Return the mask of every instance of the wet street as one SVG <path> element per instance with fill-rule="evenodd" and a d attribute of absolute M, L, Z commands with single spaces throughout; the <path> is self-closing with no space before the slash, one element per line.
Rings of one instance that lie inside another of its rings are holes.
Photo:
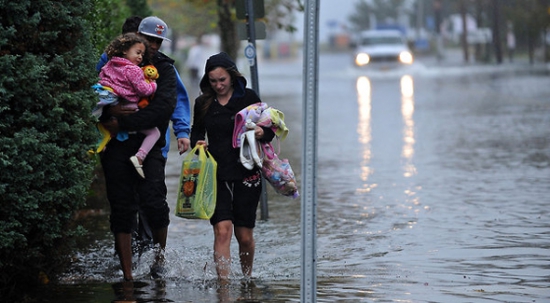
<path fill-rule="evenodd" d="M 317 302 L 550 302 L 550 75 L 525 63 L 480 66 L 449 59 L 438 63 L 431 57 L 420 58 L 408 69 L 367 71 L 353 68 L 349 54 L 321 54 L 318 105 L 317 228 Z M 58 285 L 51 285 L 47 302 L 109 302 L 126 296 L 142 302 L 300 302 L 300 201 L 277 195 L 269 189 L 269 219 L 259 221 L 255 230 L 256 252 L 253 285 L 242 285 L 235 239 L 232 248 L 234 278 L 229 286 L 218 287 L 212 259 L 212 229 L 207 221 L 181 219 L 172 215 L 167 248 L 168 272 L 165 279 L 154 281 L 148 276 L 152 255 L 146 252 L 136 266 L 137 281 L 132 289 L 120 283 L 121 273 L 113 253 L 112 238 L 105 227 L 99 228 L 97 241 L 89 249 L 76 256 L 74 265 Z M 260 95 L 264 102 L 283 111 L 290 134 L 281 144 L 281 157 L 288 158 L 300 180 L 302 145 L 302 60 L 259 61 Z M 170 206 L 174 210 L 181 160 L 173 144 L 167 167 Z M 106 224 L 107 216 L 94 218 Z"/>

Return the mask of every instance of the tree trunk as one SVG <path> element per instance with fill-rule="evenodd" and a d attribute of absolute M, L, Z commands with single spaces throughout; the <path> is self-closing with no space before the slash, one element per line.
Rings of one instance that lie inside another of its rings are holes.
<path fill-rule="evenodd" d="M 483 28 L 484 23 L 482 18 L 483 14 L 483 8 L 482 1 L 477 1 L 476 10 L 476 20 L 478 29 Z M 476 43 L 475 48 L 475 60 L 479 62 L 482 61 L 482 46 L 484 46 L 480 43 Z"/>
<path fill-rule="evenodd" d="M 460 0 L 460 11 L 462 22 L 462 29 L 461 42 L 463 49 L 463 53 L 465 63 L 469 62 L 469 55 L 467 37 L 468 33 L 467 29 L 466 10 L 466 5 L 464 0 Z"/>
<path fill-rule="evenodd" d="M 532 34 L 528 35 L 528 48 L 529 62 L 532 66 L 534 63 L 535 43 L 535 39 Z"/>
<path fill-rule="evenodd" d="M 172 29 L 172 34 L 171 38 L 172 42 L 171 41 L 170 47 L 171 55 L 173 56 L 177 54 L 177 47 L 179 34 L 176 30 Z"/>
<path fill-rule="evenodd" d="M 221 50 L 229 54 L 232 59 L 237 60 L 237 54 L 239 47 L 238 38 L 237 38 L 235 22 L 231 18 L 230 1 L 224 0 L 218 0 L 218 18 L 219 16 L 218 26 L 220 30 L 221 42 Z"/>
<path fill-rule="evenodd" d="M 496 60 L 498 64 L 501 64 L 503 59 L 502 54 L 501 40 L 500 29 L 500 1 L 498 0 L 493 0 L 493 38 L 495 53 Z"/>

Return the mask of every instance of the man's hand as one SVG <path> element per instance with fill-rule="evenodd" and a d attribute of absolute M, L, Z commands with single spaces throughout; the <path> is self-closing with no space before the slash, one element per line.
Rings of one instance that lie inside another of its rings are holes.
<path fill-rule="evenodd" d="M 109 108 L 109 114 L 113 116 L 119 116 L 128 115 L 134 113 L 139 110 L 136 108 L 131 108 L 124 106 L 122 102 L 120 102 L 115 105 L 111 105 Z"/>
<path fill-rule="evenodd" d="M 119 131 L 119 129 L 118 120 L 115 118 L 117 117 L 112 117 L 107 121 L 101 122 L 105 129 L 109 131 L 111 135 L 111 137 L 115 137 Z"/>
<path fill-rule="evenodd" d="M 188 138 L 177 138 L 178 148 L 180 155 L 182 154 L 188 150 L 190 146 L 190 139 Z"/>

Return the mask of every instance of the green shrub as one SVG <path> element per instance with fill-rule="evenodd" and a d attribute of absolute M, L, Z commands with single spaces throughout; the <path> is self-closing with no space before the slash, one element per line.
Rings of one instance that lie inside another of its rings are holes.
<path fill-rule="evenodd" d="M 125 2 L 131 11 L 131 15 L 137 15 L 143 17 L 145 17 L 153 15 L 153 13 L 149 6 L 147 2 L 147 0 L 126 0 Z M 183 3 L 178 3 L 178 5 L 183 5 Z"/>
<path fill-rule="evenodd" d="M 90 11 L 87 17 L 90 23 L 91 29 L 93 27 L 91 39 L 96 51 L 101 54 L 112 39 L 121 33 L 121 27 L 127 17 L 133 15 L 129 7 L 125 4 L 127 0 L 91 0 L 93 4 L 93 10 Z M 97 55 L 96 62 L 99 58 Z"/>
<path fill-rule="evenodd" d="M 71 217 L 73 212 L 84 205 L 92 174 L 93 166 L 86 152 L 98 139 L 89 114 L 96 98 L 89 87 L 98 79 L 93 69 L 99 55 L 92 45 L 90 25 L 86 20 L 93 8 L 91 0 L 60 1 L 31 0 L 9 1 L 1 0 L 0 23 L 0 238 L 0 296 L 4 300 L 14 294 L 23 293 L 20 287 L 27 291 L 29 287 L 40 282 L 39 277 L 52 276 L 64 262 L 75 236 L 81 234 L 81 229 L 71 225 Z"/>

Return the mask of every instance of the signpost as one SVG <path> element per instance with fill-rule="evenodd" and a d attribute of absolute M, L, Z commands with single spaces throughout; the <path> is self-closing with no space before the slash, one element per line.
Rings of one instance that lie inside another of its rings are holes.
<path fill-rule="evenodd" d="M 301 215 L 301 257 L 302 261 L 301 268 L 301 303 L 312 303 L 316 302 L 317 279 L 316 274 L 317 261 L 316 256 L 316 202 L 317 198 L 316 185 L 317 144 L 318 90 L 318 46 L 319 0 L 310 0 L 305 2 L 304 43 L 303 94 L 303 137 L 304 143 L 302 161 Z"/>
<path fill-rule="evenodd" d="M 317 104 L 318 92 L 318 48 L 319 0 L 307 0 L 305 4 L 304 60 L 303 99 L 303 136 L 304 144 L 302 160 L 301 218 L 301 303 L 316 303 L 317 278 L 316 239 L 317 235 L 316 206 L 317 198 L 316 185 L 317 143 L 317 128 L 318 108 Z M 263 18 L 263 0 L 256 1 L 250 0 L 236 0 L 237 16 L 243 16 L 240 10 L 245 9 L 245 15 L 247 19 L 247 39 L 249 43 L 244 52 L 251 65 L 251 70 L 253 87 L 259 95 L 257 79 L 257 66 L 255 40 L 257 27 L 253 26 L 255 18 Z M 261 202 L 262 210 L 262 218 L 267 218 L 267 200 L 265 192 L 265 180 L 262 179 L 263 194 Z M 254 12 L 262 12 L 261 15 L 255 15 Z M 261 5 L 261 9 L 255 7 Z"/>
<path fill-rule="evenodd" d="M 243 31 L 238 30 L 239 36 L 241 40 L 247 40 L 248 44 L 245 48 L 244 53 L 250 65 L 251 78 L 252 88 L 258 96 L 260 96 L 257 65 L 256 46 L 255 42 L 257 37 L 256 32 L 257 29 L 262 29 L 261 27 L 256 27 L 257 22 L 255 20 L 264 17 L 264 4 L 263 0 L 236 0 L 236 15 L 238 19 L 246 19 L 246 37 L 240 36 Z M 262 176 L 262 192 L 260 201 L 261 217 L 262 220 L 266 220 L 268 217 L 266 182 Z M 265 38 L 265 24 L 263 28 L 263 32 L 259 32 L 261 37 Z"/>

